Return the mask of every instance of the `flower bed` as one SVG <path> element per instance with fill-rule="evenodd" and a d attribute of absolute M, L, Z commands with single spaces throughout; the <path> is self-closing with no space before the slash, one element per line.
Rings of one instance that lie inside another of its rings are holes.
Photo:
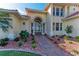
<path fill-rule="evenodd" d="M 79 54 L 79 43 L 74 41 L 69 40 L 65 40 L 65 43 L 61 43 L 57 45 L 60 47 L 71 54 L 75 56 L 78 56 Z"/>

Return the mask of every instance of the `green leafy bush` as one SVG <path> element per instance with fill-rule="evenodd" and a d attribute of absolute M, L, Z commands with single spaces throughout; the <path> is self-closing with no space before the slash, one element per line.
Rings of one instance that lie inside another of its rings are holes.
<path fill-rule="evenodd" d="M 79 42 L 79 36 L 76 36 L 77 41 Z"/>
<path fill-rule="evenodd" d="M 32 48 L 36 48 L 36 43 L 34 35 L 32 35 Z"/>
<path fill-rule="evenodd" d="M 35 43 L 36 43 L 35 40 L 32 40 L 32 44 Z"/>
<path fill-rule="evenodd" d="M 9 41 L 9 39 L 8 38 L 4 38 L 4 41 Z"/>
<path fill-rule="evenodd" d="M 34 43 L 32 43 L 32 48 L 36 48 L 36 44 Z"/>
<path fill-rule="evenodd" d="M 4 46 L 8 44 L 8 39 L 4 38 L 6 39 L 1 39 L 0 42 L 0 46 Z"/>
<path fill-rule="evenodd" d="M 25 42 L 26 42 L 28 37 L 29 37 L 29 33 L 25 30 L 26 31 L 21 31 L 20 34 L 21 39 Z"/>
<path fill-rule="evenodd" d="M 71 35 L 73 27 L 74 26 L 70 25 L 68 26 L 67 26 L 65 30 L 68 35 L 68 37 L 70 33 Z"/>
<path fill-rule="evenodd" d="M 18 45 L 20 48 L 23 44 L 23 42 L 22 41 L 18 41 Z"/>

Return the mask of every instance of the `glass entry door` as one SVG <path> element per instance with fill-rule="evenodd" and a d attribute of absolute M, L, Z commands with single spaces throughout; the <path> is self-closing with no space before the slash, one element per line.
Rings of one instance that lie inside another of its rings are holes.
<path fill-rule="evenodd" d="M 42 28 L 41 23 L 39 23 L 35 22 L 35 34 L 41 34 L 42 31 L 41 30 Z"/>

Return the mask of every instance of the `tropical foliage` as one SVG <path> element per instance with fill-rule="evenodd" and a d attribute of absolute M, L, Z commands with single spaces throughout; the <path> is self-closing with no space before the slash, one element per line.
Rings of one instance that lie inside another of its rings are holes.
<path fill-rule="evenodd" d="M 20 33 L 20 36 L 23 41 L 26 42 L 28 37 L 29 37 L 29 34 L 26 29 L 25 32 L 23 29 Z"/>
<path fill-rule="evenodd" d="M 73 29 L 72 25 L 68 26 L 67 26 L 65 30 L 69 37 L 69 34 L 73 33 L 72 32 L 72 27 Z"/>
<path fill-rule="evenodd" d="M 12 29 L 12 27 L 10 23 L 11 19 L 9 17 L 9 13 L 5 12 L 0 12 L 0 28 L 4 31 L 8 31 L 8 28 L 11 27 Z"/>
<path fill-rule="evenodd" d="M 0 42 L 0 46 L 4 46 L 8 44 L 8 40 L 10 39 L 6 38 L 3 38 L 5 39 L 1 39 Z"/>

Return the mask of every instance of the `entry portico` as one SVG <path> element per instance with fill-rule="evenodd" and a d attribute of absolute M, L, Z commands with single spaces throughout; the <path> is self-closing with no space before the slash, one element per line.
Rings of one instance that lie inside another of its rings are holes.
<path fill-rule="evenodd" d="M 26 8 L 27 12 L 27 15 L 30 16 L 31 20 L 31 33 L 36 34 L 45 34 L 46 32 L 46 12 L 38 11 L 39 10 L 34 10 Z"/>
<path fill-rule="evenodd" d="M 31 33 L 36 34 L 45 34 L 45 30 L 46 26 L 45 25 L 45 21 L 44 23 L 41 17 L 36 17 L 32 20 L 34 21 L 31 23 Z"/>

